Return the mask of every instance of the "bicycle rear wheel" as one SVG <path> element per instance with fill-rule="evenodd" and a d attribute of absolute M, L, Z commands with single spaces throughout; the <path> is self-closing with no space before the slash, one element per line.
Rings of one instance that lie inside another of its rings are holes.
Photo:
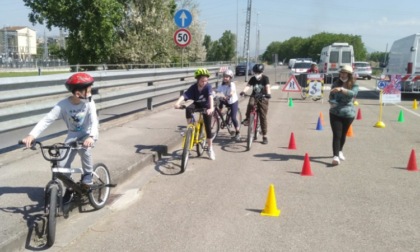
<path fill-rule="evenodd" d="M 219 118 L 217 112 L 213 112 L 213 113 L 211 117 L 211 129 L 212 137 L 211 135 L 212 140 L 214 140 L 218 134 L 219 130 L 220 123 L 219 122 Z"/>
<path fill-rule="evenodd" d="M 207 141 L 205 132 L 204 128 L 204 124 L 202 125 L 201 125 L 199 134 L 198 135 L 198 141 L 196 145 L 197 156 L 200 157 L 204 152 L 204 150 L 207 144 Z"/>
<path fill-rule="evenodd" d="M 187 166 L 189 158 L 190 147 L 191 143 L 192 133 L 192 128 L 188 128 L 186 133 L 185 134 L 183 150 L 182 154 L 181 167 L 181 171 L 179 172 L 183 173 L 185 170 Z"/>
<path fill-rule="evenodd" d="M 93 184 L 89 193 L 88 194 L 89 201 L 92 206 L 96 209 L 100 209 L 104 207 L 109 197 L 110 193 L 110 187 L 108 186 L 111 182 L 110 175 L 108 168 L 102 163 L 94 164 L 93 173 Z"/>
<path fill-rule="evenodd" d="M 250 150 L 254 139 L 255 129 L 255 124 L 254 122 L 255 118 L 255 114 L 253 113 L 251 113 L 249 119 L 248 131 L 247 138 L 247 148 L 248 152 Z"/>
<path fill-rule="evenodd" d="M 228 131 L 231 136 L 235 136 L 236 132 L 236 129 L 233 123 L 231 116 L 231 111 L 230 108 L 227 114 L 226 119 L 228 121 L 227 126 Z M 240 129 L 242 120 L 242 115 L 240 110 L 239 107 L 236 116 L 236 121 L 237 119 L 239 129 Z"/>
<path fill-rule="evenodd" d="M 256 122 L 253 124 L 257 126 L 255 126 L 254 135 L 254 141 L 256 141 L 261 132 L 261 128 L 260 119 L 257 113 L 255 120 L 256 118 Z"/>
<path fill-rule="evenodd" d="M 56 221 L 58 210 L 58 186 L 56 185 L 52 185 L 49 187 L 49 191 L 47 195 L 47 204 L 46 209 L 48 209 L 48 215 L 47 236 L 47 246 L 52 247 L 55 241 L 56 231 Z"/>

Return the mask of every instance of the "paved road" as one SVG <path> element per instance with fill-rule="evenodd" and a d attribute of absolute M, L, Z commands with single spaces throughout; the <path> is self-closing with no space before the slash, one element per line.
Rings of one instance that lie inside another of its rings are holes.
<path fill-rule="evenodd" d="M 328 103 L 294 100 L 294 107 L 288 107 L 285 93 L 274 91 L 274 96 L 270 103 L 270 145 L 256 144 L 250 152 L 245 152 L 245 142 L 233 143 L 223 134 L 215 143 L 217 159 L 213 162 L 204 158 L 191 159 L 187 172 L 180 175 L 174 175 L 179 167 L 179 131 L 184 125 L 183 113 L 170 109 L 155 113 L 144 113 L 115 127 L 104 125 L 99 145 L 95 148 L 95 160 L 109 164 L 114 178 L 121 183 L 113 193 L 113 202 L 106 208 L 98 212 L 78 214 L 73 211 L 69 219 L 59 223 L 57 244 L 51 251 L 119 250 L 132 251 L 248 251 L 311 250 L 315 251 L 360 250 L 368 251 L 387 250 L 414 250 L 420 245 L 417 236 L 420 220 L 416 217 L 420 204 L 417 200 L 419 173 L 405 171 L 411 149 L 419 145 L 416 137 L 419 112 L 411 110 L 411 101 L 404 101 L 400 106 L 386 105 L 382 120 L 387 124 L 385 129 L 374 128 L 379 110 L 374 92 L 360 92 L 359 101 L 364 118 L 353 123 L 354 137 L 349 138 L 345 151 L 348 159 L 340 167 L 331 168 L 331 133 L 328 124 Z M 32 230 L 32 223 L 39 219 L 41 188 L 49 174 L 40 155 L 34 155 L 11 163 L 3 156 L 0 202 L 2 230 L 0 240 L 5 251 L 25 246 L 30 249 L 38 245 Z M 275 186 L 278 205 L 282 212 L 280 218 L 262 217 L 258 214 L 264 207 L 269 183 Z M 299 176 L 305 152 L 309 154 L 314 177 Z M 151 162 L 150 153 L 160 148 L 169 150 L 157 163 Z M 298 150 L 287 150 L 290 132 L 294 132 Z M 325 128 L 321 131 L 315 130 L 320 111 L 324 116 Z M 396 122 L 401 108 L 405 113 L 405 123 Z M 370 82 L 362 82 L 369 88 Z M 299 98 L 295 93 L 291 97 Z M 20 151 L 20 155 L 29 153 Z"/>

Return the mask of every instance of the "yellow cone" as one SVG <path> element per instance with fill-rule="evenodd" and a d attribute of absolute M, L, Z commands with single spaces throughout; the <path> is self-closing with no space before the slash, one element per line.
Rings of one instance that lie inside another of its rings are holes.
<path fill-rule="evenodd" d="M 269 190 L 265 207 L 263 211 L 261 213 L 262 216 L 270 216 L 277 217 L 280 215 L 280 211 L 277 207 L 276 199 L 275 195 L 274 188 L 273 184 L 270 184 Z"/>
<path fill-rule="evenodd" d="M 411 107 L 415 110 L 417 110 L 417 102 L 415 98 L 413 102 L 413 107 Z"/>

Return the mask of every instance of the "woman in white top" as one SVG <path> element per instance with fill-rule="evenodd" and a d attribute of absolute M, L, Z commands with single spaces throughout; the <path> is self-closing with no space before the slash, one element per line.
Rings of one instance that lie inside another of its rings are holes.
<path fill-rule="evenodd" d="M 236 130 L 236 132 L 235 137 L 234 135 L 235 140 L 240 140 L 239 123 L 237 120 L 238 104 L 238 95 L 237 95 L 235 83 L 231 81 L 233 79 L 234 75 L 232 71 L 230 70 L 226 70 L 223 74 L 223 81 L 221 85 L 217 88 L 216 92 L 224 97 L 223 99 L 220 99 L 220 103 L 219 108 L 221 109 L 224 105 L 231 108 L 231 119 Z"/>

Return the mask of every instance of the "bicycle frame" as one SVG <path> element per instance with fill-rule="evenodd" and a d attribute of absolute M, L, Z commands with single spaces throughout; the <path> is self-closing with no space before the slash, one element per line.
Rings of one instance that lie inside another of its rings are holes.
<path fill-rule="evenodd" d="M 197 121 L 195 119 L 193 115 L 192 120 L 190 124 L 188 124 L 187 129 L 187 131 L 190 127 L 192 130 L 192 135 L 190 143 L 188 143 L 189 145 L 189 150 L 191 150 L 194 146 L 202 141 L 203 141 L 203 139 L 199 139 L 199 136 L 201 128 L 203 127 L 204 130 L 204 122 L 203 117 L 201 112 Z M 186 138 L 186 134 L 185 136 L 184 134 L 182 147 L 184 147 L 187 143 L 185 142 Z"/>

